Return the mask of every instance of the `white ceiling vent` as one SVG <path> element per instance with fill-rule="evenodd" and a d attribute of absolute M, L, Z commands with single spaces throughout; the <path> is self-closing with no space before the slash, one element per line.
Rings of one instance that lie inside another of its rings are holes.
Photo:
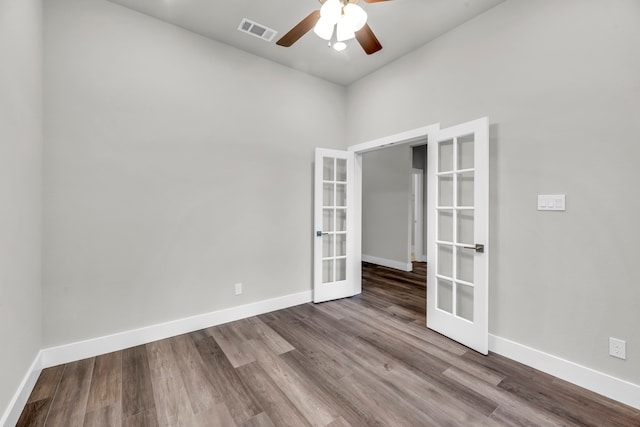
<path fill-rule="evenodd" d="M 278 32 L 248 19 L 243 18 L 238 28 L 238 30 L 262 39 L 270 43 Z"/>

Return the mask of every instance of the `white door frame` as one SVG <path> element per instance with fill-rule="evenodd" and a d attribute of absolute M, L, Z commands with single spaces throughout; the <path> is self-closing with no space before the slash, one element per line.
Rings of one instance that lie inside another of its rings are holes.
<path fill-rule="evenodd" d="M 415 224 L 412 224 L 414 245 L 413 246 L 413 251 L 416 261 L 421 262 L 426 262 L 426 258 L 424 244 L 424 181 L 425 171 L 422 169 L 418 169 L 414 168 L 412 171 L 412 191 L 413 195 L 412 218 Z"/>
<path fill-rule="evenodd" d="M 361 245 L 362 239 L 362 155 L 367 152 L 390 146 L 417 143 L 419 142 L 423 144 L 425 140 L 429 141 L 429 137 L 434 138 L 440 128 L 440 124 L 433 124 L 428 126 L 418 128 L 363 143 L 354 145 L 348 147 L 347 151 L 354 153 L 354 162 L 353 185 L 354 197 L 352 200 L 355 220 L 353 224 L 354 247 L 355 255 L 361 259 L 362 249 Z M 355 294 L 361 293 L 362 286 L 361 273 L 361 269 L 355 268 L 359 275 L 355 279 L 354 286 Z"/>

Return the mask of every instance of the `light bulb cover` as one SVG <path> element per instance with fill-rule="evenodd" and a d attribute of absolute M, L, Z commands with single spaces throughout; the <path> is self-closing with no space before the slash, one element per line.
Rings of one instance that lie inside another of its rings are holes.
<path fill-rule="evenodd" d="M 318 21 L 314 27 L 314 31 L 316 35 L 325 40 L 330 40 L 332 36 L 334 31 L 335 23 L 331 22 L 331 21 L 321 17 Z"/>
<path fill-rule="evenodd" d="M 343 42 L 337 42 L 333 44 L 334 51 L 335 50 L 339 52 L 340 52 L 346 49 L 347 45 Z"/>
<path fill-rule="evenodd" d="M 355 38 L 355 34 L 348 22 L 341 18 L 337 25 L 337 42 L 341 42 Z"/>
<path fill-rule="evenodd" d="M 355 32 L 361 29 L 365 24 L 367 20 L 367 13 L 361 7 L 353 3 L 349 3 L 343 8 L 344 14 L 341 21 L 346 21 L 351 29 Z"/>
<path fill-rule="evenodd" d="M 327 22 L 331 22 L 335 25 L 340 19 L 342 15 L 342 3 L 338 0 L 327 0 L 322 6 L 320 10 L 321 19 L 325 19 Z"/>

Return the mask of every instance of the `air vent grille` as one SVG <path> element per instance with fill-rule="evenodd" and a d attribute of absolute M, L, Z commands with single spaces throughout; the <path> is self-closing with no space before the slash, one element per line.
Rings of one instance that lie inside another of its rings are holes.
<path fill-rule="evenodd" d="M 243 18 L 238 28 L 241 31 L 269 42 L 273 40 L 277 33 L 278 32 L 265 26 L 257 23 L 246 18 Z"/>

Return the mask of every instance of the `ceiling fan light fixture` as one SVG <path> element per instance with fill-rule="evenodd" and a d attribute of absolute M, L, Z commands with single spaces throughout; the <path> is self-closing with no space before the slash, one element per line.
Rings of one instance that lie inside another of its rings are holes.
<path fill-rule="evenodd" d="M 334 30 L 335 23 L 334 23 L 327 19 L 321 17 L 318 21 L 314 27 L 314 31 L 317 36 L 325 40 L 330 40 L 333 34 Z"/>
<path fill-rule="evenodd" d="M 343 42 L 355 38 L 355 34 L 353 30 L 350 26 L 348 22 L 341 18 L 337 25 L 337 29 L 336 33 L 338 42 Z"/>
<path fill-rule="evenodd" d="M 321 19 L 325 19 L 329 22 L 331 22 L 335 25 L 341 18 L 343 9 L 342 4 L 339 0 L 327 0 L 322 6 L 320 10 Z"/>
<path fill-rule="evenodd" d="M 337 51 L 340 52 L 346 49 L 347 45 L 343 42 L 335 42 L 332 47 Z"/>
<path fill-rule="evenodd" d="M 355 32 L 361 29 L 365 24 L 367 20 L 367 13 L 361 7 L 357 5 L 352 3 L 348 3 L 343 10 L 343 15 L 341 21 L 346 21 L 348 26 L 351 27 L 352 31 Z"/>

